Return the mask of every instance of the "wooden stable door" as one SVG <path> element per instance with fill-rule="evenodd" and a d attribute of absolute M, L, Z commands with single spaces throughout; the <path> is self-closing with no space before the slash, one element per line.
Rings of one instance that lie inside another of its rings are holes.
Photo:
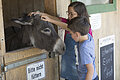
<path fill-rule="evenodd" d="M 41 3 L 40 1 L 44 1 L 44 11 L 50 14 L 55 15 L 56 15 L 56 1 L 54 0 L 11 0 L 0 0 L 0 80 L 2 79 L 3 80 L 59 80 L 59 77 L 58 56 L 50 58 L 49 55 L 49 53 L 43 50 L 38 49 L 29 47 L 30 48 L 25 48 L 17 50 L 12 51 L 10 52 L 6 52 L 5 43 L 5 39 L 4 28 L 11 24 L 9 20 L 12 16 L 17 17 L 19 17 L 20 16 L 22 12 L 29 12 L 33 10 L 38 10 L 40 9 L 40 5 L 43 5 L 43 2 Z M 27 2 L 27 6 L 26 4 Z"/>
<path fill-rule="evenodd" d="M 34 49 L 36 48 L 30 48 L 32 49 L 23 50 L 15 52 L 8 53 L 4 55 L 4 66 L 5 76 L 5 80 L 35 80 L 39 79 L 44 80 L 58 80 L 58 70 L 57 66 L 58 66 L 57 58 L 53 57 L 55 58 L 49 58 L 48 54 L 50 53 L 43 51 L 45 50 Z M 41 69 L 38 69 L 39 68 Z"/>

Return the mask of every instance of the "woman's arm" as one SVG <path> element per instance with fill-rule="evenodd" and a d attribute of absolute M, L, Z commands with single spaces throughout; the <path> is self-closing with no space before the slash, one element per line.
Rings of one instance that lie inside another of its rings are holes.
<path fill-rule="evenodd" d="M 30 16 L 33 14 L 36 15 L 37 14 L 41 15 L 41 18 L 42 20 L 50 22 L 56 25 L 61 27 L 62 28 L 70 32 L 72 31 L 68 28 L 66 27 L 69 25 L 65 24 L 67 23 L 61 22 L 60 18 L 53 16 L 50 15 L 46 13 L 41 13 L 43 12 L 35 11 L 37 12 L 32 12 L 27 15 L 31 15 Z"/>
<path fill-rule="evenodd" d="M 32 12 L 27 15 L 31 15 L 30 16 L 34 14 L 34 15 L 39 14 L 41 16 L 47 16 L 52 19 L 55 20 L 60 21 L 60 19 L 58 17 L 50 15 L 49 14 L 38 11 L 34 12 Z"/>
<path fill-rule="evenodd" d="M 87 74 L 85 80 L 92 80 L 92 79 L 94 72 L 94 68 L 92 63 L 90 64 L 86 64 L 87 70 Z"/>
<path fill-rule="evenodd" d="M 42 15 L 41 18 L 42 20 L 50 22 L 57 25 L 58 26 L 59 26 L 64 29 L 70 32 L 72 31 L 68 28 L 67 29 L 68 24 L 65 23 L 60 21 L 61 20 L 56 20 L 45 15 Z"/>
<path fill-rule="evenodd" d="M 46 16 L 53 20 L 61 21 L 58 17 L 50 15 L 46 13 L 41 13 L 40 11 L 41 16 Z"/>

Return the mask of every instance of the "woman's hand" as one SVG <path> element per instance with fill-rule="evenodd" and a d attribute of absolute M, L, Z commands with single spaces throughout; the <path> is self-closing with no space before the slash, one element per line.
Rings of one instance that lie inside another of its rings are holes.
<path fill-rule="evenodd" d="M 39 11 L 35 11 L 37 12 L 32 12 L 28 14 L 30 16 L 39 14 L 40 16 L 44 15 L 48 15 L 45 13 L 43 13 Z"/>
<path fill-rule="evenodd" d="M 41 21 L 42 20 L 50 22 L 52 21 L 52 19 L 45 15 L 42 15 L 41 17 Z"/>

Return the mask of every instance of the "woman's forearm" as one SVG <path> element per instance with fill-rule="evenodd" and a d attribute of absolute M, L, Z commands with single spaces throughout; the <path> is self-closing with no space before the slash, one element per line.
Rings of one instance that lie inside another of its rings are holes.
<path fill-rule="evenodd" d="M 57 25 L 58 26 L 70 32 L 71 31 L 68 27 L 67 29 L 68 24 L 60 21 L 55 20 L 51 20 L 48 22 L 50 22 Z"/>
<path fill-rule="evenodd" d="M 60 21 L 60 19 L 56 17 L 54 17 L 48 14 L 43 14 L 41 17 L 42 20 L 50 22 L 66 30 L 70 32 L 72 31 L 68 28 L 67 29 L 68 24 L 65 23 Z M 55 18 L 56 18 L 56 19 L 55 20 Z"/>
<path fill-rule="evenodd" d="M 50 15 L 46 13 L 43 13 L 44 16 L 48 16 L 50 18 L 54 20 L 60 21 L 60 19 L 58 17 Z"/>

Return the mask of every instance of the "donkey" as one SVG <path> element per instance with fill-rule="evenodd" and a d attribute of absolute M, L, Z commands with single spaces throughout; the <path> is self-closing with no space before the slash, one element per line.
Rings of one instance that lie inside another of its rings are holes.
<path fill-rule="evenodd" d="M 32 44 L 33 47 L 41 49 L 44 49 L 49 52 L 53 52 L 57 53 L 61 55 L 64 54 L 65 49 L 65 45 L 63 41 L 60 38 L 56 32 L 53 25 L 51 23 L 41 20 L 40 15 L 34 15 L 30 16 L 24 15 L 23 17 L 16 19 L 12 19 L 12 21 L 14 21 L 16 23 L 21 25 L 21 28 L 17 29 L 18 28 L 13 27 L 17 34 L 16 35 L 19 41 L 22 42 L 19 44 L 23 46 L 27 46 L 31 44 Z M 12 44 L 11 45 L 12 47 Z"/>

